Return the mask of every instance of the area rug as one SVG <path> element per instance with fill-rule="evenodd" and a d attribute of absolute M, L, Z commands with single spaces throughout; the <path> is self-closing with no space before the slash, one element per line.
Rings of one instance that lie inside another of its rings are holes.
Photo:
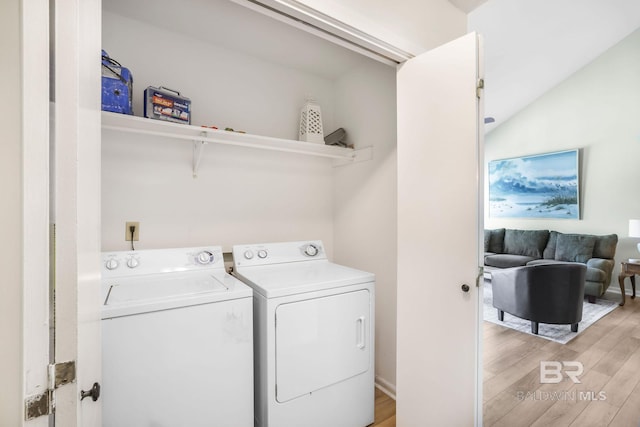
<path fill-rule="evenodd" d="M 582 320 L 579 324 L 577 333 L 571 332 L 570 325 L 557 325 L 540 323 L 537 336 L 563 344 L 567 343 L 617 307 L 619 302 L 601 299 L 597 299 L 595 304 L 588 303 L 585 298 Z M 484 281 L 484 320 L 522 332 L 531 335 L 531 325 L 530 321 L 518 318 L 508 313 L 504 313 L 504 321 L 498 320 L 497 309 L 492 306 L 492 289 L 490 281 Z"/>

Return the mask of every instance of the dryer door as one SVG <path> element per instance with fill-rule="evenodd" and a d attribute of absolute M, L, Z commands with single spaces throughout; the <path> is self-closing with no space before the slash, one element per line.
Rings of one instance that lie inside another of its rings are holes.
<path fill-rule="evenodd" d="M 372 341 L 370 323 L 370 294 L 367 289 L 308 300 L 282 304 L 276 308 L 276 381 L 277 387 L 276 398 L 278 402 L 285 402 L 363 373 L 371 369 L 371 349 Z"/>

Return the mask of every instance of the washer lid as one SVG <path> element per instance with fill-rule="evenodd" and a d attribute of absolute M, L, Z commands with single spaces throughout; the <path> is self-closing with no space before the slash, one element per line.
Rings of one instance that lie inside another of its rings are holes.
<path fill-rule="evenodd" d="M 103 319 L 196 305 L 252 296 L 251 289 L 222 270 L 212 271 L 155 274 L 144 276 L 115 278 L 103 280 L 102 287 L 103 304 L 102 309 L 102 315 Z"/>
<path fill-rule="evenodd" d="M 299 262 L 261 266 L 241 267 L 236 267 L 236 274 L 255 290 L 266 297 L 270 298 L 309 292 L 364 283 L 374 282 L 375 278 L 374 274 L 322 260 L 317 261 Z"/>

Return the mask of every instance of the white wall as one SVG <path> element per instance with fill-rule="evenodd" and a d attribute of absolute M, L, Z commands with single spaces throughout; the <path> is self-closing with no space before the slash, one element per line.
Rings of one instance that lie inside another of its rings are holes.
<path fill-rule="evenodd" d="M 581 174 L 581 196 L 582 220 L 516 219 L 496 219 L 485 217 L 485 228 L 501 228 L 546 229 L 570 232 L 600 234 L 617 233 L 620 239 L 617 249 L 616 261 L 637 256 L 636 239 L 628 239 L 628 219 L 640 218 L 640 200 L 637 187 L 640 180 L 640 169 L 636 160 L 640 157 L 640 78 L 640 55 L 640 29 L 562 83 L 548 92 L 518 114 L 486 136 L 485 162 L 497 159 L 577 148 L 582 148 Z M 618 261 L 609 290 L 617 291 Z M 488 203 L 488 191 L 485 191 L 485 203 Z"/>
<path fill-rule="evenodd" d="M 348 141 L 354 142 L 357 148 L 374 145 L 374 157 L 372 161 L 336 168 L 334 176 L 334 224 L 335 260 L 340 263 L 376 273 L 376 368 L 377 382 L 395 393 L 396 335 L 396 203 L 397 183 L 396 152 L 396 110 L 395 69 L 381 64 L 375 66 L 356 69 L 338 81 L 337 126 L 346 128 Z M 372 87 L 379 89 L 372 91 Z"/>
<path fill-rule="evenodd" d="M 103 12 L 103 47 L 113 58 L 132 71 L 134 82 L 134 115 L 143 117 L 143 90 L 149 86 L 165 86 L 179 91 L 192 100 L 192 125 L 215 125 L 221 128 L 229 127 L 255 134 L 282 138 L 297 139 L 299 112 L 308 94 L 312 95 L 323 108 L 323 122 L 328 131 L 333 128 L 333 86 L 329 79 L 263 60 L 226 47 L 226 41 L 222 38 L 218 44 L 207 43 L 170 30 L 110 13 Z"/>
<path fill-rule="evenodd" d="M 138 249 L 209 244 L 221 244 L 227 251 L 232 244 L 321 238 L 331 253 L 333 242 L 332 166 L 330 160 L 299 155 L 209 144 L 205 149 L 197 180 L 191 177 L 192 148 L 189 142 L 135 136 L 103 131 L 102 224 L 103 250 L 126 250 L 128 246 L 124 239 L 125 221 L 141 221 Z M 134 113 L 142 116 L 143 91 L 148 85 L 172 87 L 192 99 L 192 124 L 216 125 L 269 136 L 297 139 L 299 112 L 307 94 L 314 94 L 322 109 L 325 132 L 333 131 L 334 82 L 326 78 L 284 67 L 109 13 L 104 12 L 103 47 L 110 55 L 132 70 L 134 81 Z"/>
<path fill-rule="evenodd" d="M 0 303 L 0 365 L 6 367 L 0 382 L 0 426 L 15 426 L 22 425 L 23 368 L 22 357 L 22 338 L 23 334 L 22 309 L 23 304 L 22 293 L 22 146 L 21 120 L 22 98 L 21 85 L 20 0 L 7 0 L 0 3 L 0 49 L 5 64 L 0 82 L 0 91 L 3 95 L 4 102 L 0 103 L 0 121 L 4 133 L 0 147 L 0 197 L 4 205 L 0 212 L 0 231 L 3 241 L 0 251 L 3 272 L 2 295 Z"/>

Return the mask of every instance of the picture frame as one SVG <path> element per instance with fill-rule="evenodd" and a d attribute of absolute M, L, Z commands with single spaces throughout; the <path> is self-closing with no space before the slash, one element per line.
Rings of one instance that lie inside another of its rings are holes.
<path fill-rule="evenodd" d="M 558 219 L 580 219 L 580 170 L 579 165 L 580 149 L 569 150 L 517 157 L 490 161 L 488 165 L 489 199 L 489 217 L 496 218 L 535 218 Z"/>

